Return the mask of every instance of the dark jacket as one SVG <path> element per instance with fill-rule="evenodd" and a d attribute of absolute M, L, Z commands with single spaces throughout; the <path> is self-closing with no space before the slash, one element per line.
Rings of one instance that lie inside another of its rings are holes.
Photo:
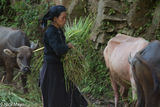
<path fill-rule="evenodd" d="M 47 62 L 51 62 L 56 61 L 56 62 L 60 61 L 61 56 L 67 53 L 68 49 L 69 49 L 65 42 L 65 37 L 63 31 L 61 29 L 57 29 L 55 26 L 51 25 L 50 25 L 46 31 L 45 33 L 44 42 L 45 47 L 44 50 L 44 58 Z"/>

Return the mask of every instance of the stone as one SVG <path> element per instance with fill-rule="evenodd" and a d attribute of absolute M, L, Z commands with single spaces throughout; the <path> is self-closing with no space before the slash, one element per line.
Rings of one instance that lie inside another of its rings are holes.
<path fill-rule="evenodd" d="M 148 29 L 145 31 L 147 31 L 145 35 L 145 38 L 150 39 L 150 40 L 157 39 L 156 35 L 156 31 L 159 29 L 160 25 L 160 13 L 159 15 L 160 9 L 160 3 L 158 3 L 155 9 L 153 14 L 152 23 Z"/>
<path fill-rule="evenodd" d="M 116 27 L 117 30 L 122 29 L 127 26 L 127 23 L 119 23 L 121 24 L 117 24 Z"/>
<path fill-rule="evenodd" d="M 153 5 L 153 1 L 151 0 L 134 0 L 136 1 L 132 3 L 134 4 L 132 5 L 128 15 L 128 25 L 133 28 L 139 28 L 139 27 L 144 25 L 148 20 L 149 19 L 147 15 L 146 15 L 149 10 L 152 6 Z"/>
<path fill-rule="evenodd" d="M 122 22 L 123 21 L 127 21 L 127 19 L 118 17 L 112 16 L 106 16 L 105 15 L 104 20 L 115 21 Z"/>
<path fill-rule="evenodd" d="M 105 41 L 104 40 L 105 35 L 103 31 L 102 33 L 99 34 L 97 40 L 98 43 L 102 43 L 102 45 Z"/>
<path fill-rule="evenodd" d="M 87 5 L 87 1 L 85 0 L 72 0 L 72 1 L 69 6 L 68 8 L 68 12 L 67 10 L 70 21 L 74 20 L 73 19 L 88 15 Z"/>
<path fill-rule="evenodd" d="M 125 34 L 131 36 L 133 35 L 134 31 L 133 29 L 123 28 L 124 29 L 120 31 L 120 33 Z"/>
<path fill-rule="evenodd" d="M 72 0 L 72 1 L 67 10 L 67 13 L 70 15 L 72 12 L 74 8 L 78 3 L 78 0 Z"/>
<path fill-rule="evenodd" d="M 114 28 L 109 28 L 105 31 L 108 33 L 114 32 Z"/>
<path fill-rule="evenodd" d="M 105 3 L 105 7 L 108 7 L 113 9 L 121 13 L 122 13 L 122 10 L 120 2 L 119 2 L 115 0 L 106 0 Z"/>
<path fill-rule="evenodd" d="M 98 7 L 97 9 L 98 5 L 99 0 L 88 0 L 88 9 L 90 13 L 95 13 L 96 15 L 97 12 Z"/>
<path fill-rule="evenodd" d="M 97 28 L 93 29 L 92 33 L 91 34 L 90 40 L 94 41 L 94 43 L 97 39 L 97 34 L 98 36 L 99 32 L 95 30 Z"/>

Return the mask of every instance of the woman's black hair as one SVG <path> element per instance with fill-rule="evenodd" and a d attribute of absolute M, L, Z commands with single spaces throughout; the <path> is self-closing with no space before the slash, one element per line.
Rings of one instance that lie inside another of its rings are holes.
<path fill-rule="evenodd" d="M 66 8 L 65 7 L 61 5 L 56 5 L 58 6 L 54 6 L 50 7 L 50 8 L 46 15 L 45 14 L 42 20 L 41 27 L 44 28 L 47 26 L 47 21 L 49 20 L 53 20 L 54 17 L 58 17 L 62 12 L 66 11 Z"/>

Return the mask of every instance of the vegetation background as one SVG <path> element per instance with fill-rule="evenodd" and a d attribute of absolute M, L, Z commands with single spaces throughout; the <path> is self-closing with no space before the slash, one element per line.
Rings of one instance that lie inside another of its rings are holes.
<path fill-rule="evenodd" d="M 89 106 L 106 105 L 111 105 L 112 107 L 113 93 L 109 77 L 109 72 L 106 67 L 103 56 L 103 51 L 109 39 L 114 36 L 118 33 L 123 33 L 132 36 L 139 36 L 143 37 L 148 40 L 159 39 L 160 35 L 159 31 L 160 17 L 159 13 L 160 7 L 160 3 L 153 0 L 90 0 L 69 0 L 71 5 L 71 6 L 67 4 L 68 8 L 68 21 L 64 29 L 67 40 L 67 42 L 72 42 L 76 48 L 70 51 L 69 51 L 67 55 L 64 57 L 65 77 L 70 79 L 79 87 L 81 91 L 90 102 L 95 104 Z M 43 47 L 42 40 L 43 36 L 43 32 L 40 26 L 41 19 L 51 5 L 55 5 L 57 0 L 12 0 L 0 0 L 0 26 L 10 27 L 23 30 L 29 38 L 31 40 L 36 42 L 39 41 L 40 43 L 40 47 Z M 42 101 L 41 97 L 40 88 L 38 87 L 39 71 L 43 61 L 43 50 L 42 50 L 35 53 L 31 63 L 32 69 L 32 73 L 28 77 L 27 86 L 29 89 L 29 93 L 25 94 L 23 93 L 20 80 L 20 73 L 16 70 L 12 85 L 7 85 L 0 82 L 0 103 L 20 103 L 28 105 L 26 106 L 37 107 L 42 106 Z M 131 94 L 129 98 L 130 103 L 132 103 Z M 3 69 L 0 71 L 3 72 Z"/>

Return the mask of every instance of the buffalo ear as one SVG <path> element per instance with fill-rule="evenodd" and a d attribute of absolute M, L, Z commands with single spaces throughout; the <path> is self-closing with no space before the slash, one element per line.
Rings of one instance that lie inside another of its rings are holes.
<path fill-rule="evenodd" d="M 32 50 L 32 51 L 38 48 L 38 41 L 35 45 L 35 43 L 31 41 L 30 43 L 30 47 Z"/>
<path fill-rule="evenodd" d="M 4 49 L 3 52 L 7 55 L 11 57 L 16 57 L 16 54 L 9 49 Z"/>

